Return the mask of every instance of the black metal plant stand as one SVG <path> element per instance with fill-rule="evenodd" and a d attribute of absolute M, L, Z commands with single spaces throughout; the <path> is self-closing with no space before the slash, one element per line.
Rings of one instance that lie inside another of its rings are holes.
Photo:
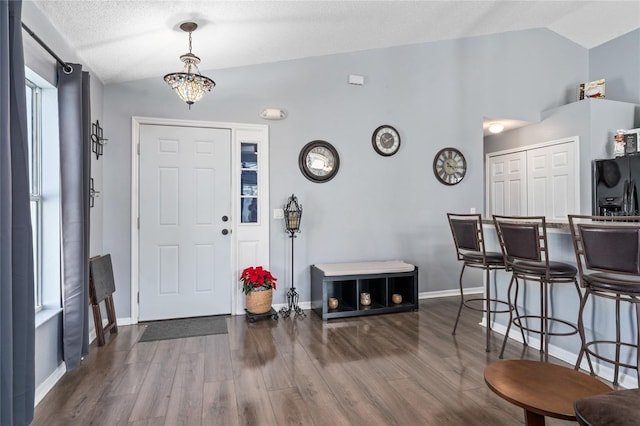
<path fill-rule="evenodd" d="M 291 239 L 291 286 L 286 295 L 287 301 L 287 307 L 280 310 L 280 315 L 284 318 L 288 318 L 293 311 L 296 316 L 304 317 L 306 316 L 303 310 L 298 306 L 299 296 L 294 285 L 294 240 L 297 232 L 300 232 L 300 222 L 302 211 L 302 207 L 298 202 L 296 197 L 292 194 L 284 208 L 284 215 L 286 230 L 288 232 Z"/>

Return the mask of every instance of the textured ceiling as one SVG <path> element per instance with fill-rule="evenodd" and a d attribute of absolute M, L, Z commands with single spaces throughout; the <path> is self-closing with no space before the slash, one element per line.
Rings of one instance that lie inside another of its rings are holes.
<path fill-rule="evenodd" d="M 201 70 L 211 70 L 315 56 L 535 28 L 548 28 L 586 48 L 591 48 L 640 27 L 640 0 L 624 1 L 300 1 L 193 1 L 91 0 L 79 1 L 39 0 L 34 2 L 77 52 L 80 59 L 105 83 L 125 81 L 157 76 L 180 69 L 182 64 L 177 57 L 188 51 L 188 37 L 179 28 L 179 23 L 192 20 L 200 26 L 193 34 L 193 52 L 202 59 Z"/>

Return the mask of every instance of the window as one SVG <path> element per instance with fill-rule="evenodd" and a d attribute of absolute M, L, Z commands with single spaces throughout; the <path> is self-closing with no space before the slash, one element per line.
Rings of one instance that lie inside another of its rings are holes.
<path fill-rule="evenodd" d="M 41 89 L 29 80 L 26 80 L 26 93 L 29 163 L 30 195 L 31 217 L 33 237 L 34 265 L 34 293 L 36 312 L 42 308 L 42 178 L 41 156 L 42 142 L 42 114 Z"/>
<path fill-rule="evenodd" d="M 257 223 L 258 214 L 257 210 L 258 202 L 258 160 L 257 143 L 241 143 L 241 223 Z"/>
<path fill-rule="evenodd" d="M 28 137 L 28 156 L 30 187 L 30 196 L 34 257 L 34 303 L 36 310 L 36 326 L 46 321 L 60 311 L 61 281 L 60 277 L 61 265 L 60 230 L 60 163 L 59 158 L 57 89 L 44 79 L 29 69 L 25 68 L 27 81 L 25 86 L 26 94 Z"/>

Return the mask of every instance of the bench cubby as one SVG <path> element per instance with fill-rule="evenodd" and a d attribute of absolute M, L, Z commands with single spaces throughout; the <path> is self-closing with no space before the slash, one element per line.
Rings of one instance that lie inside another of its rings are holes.
<path fill-rule="evenodd" d="M 399 261 L 380 262 L 344 263 L 311 265 L 311 308 L 324 320 L 330 319 L 397 312 L 418 310 L 418 267 Z M 371 304 L 366 306 L 360 304 L 360 294 L 365 292 L 371 295 Z M 330 298 L 338 298 L 338 307 L 334 309 L 329 309 L 328 302 Z M 402 296 L 402 302 L 395 304 L 392 299 L 392 294 L 398 294 Z"/>

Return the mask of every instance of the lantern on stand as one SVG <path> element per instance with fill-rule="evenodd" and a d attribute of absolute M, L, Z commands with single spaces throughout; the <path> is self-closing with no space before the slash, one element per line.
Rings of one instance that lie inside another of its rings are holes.
<path fill-rule="evenodd" d="M 297 315 L 304 317 L 305 314 L 298 304 L 299 299 L 299 295 L 296 291 L 294 284 L 294 240 L 296 237 L 296 233 L 300 232 L 300 224 L 302 212 L 302 207 L 298 202 L 297 198 L 292 194 L 289 198 L 287 203 L 284 207 L 284 215 L 286 231 L 291 239 L 291 286 L 286 295 L 287 301 L 287 307 L 281 309 L 280 314 L 285 318 L 289 317 L 293 311 Z"/>

